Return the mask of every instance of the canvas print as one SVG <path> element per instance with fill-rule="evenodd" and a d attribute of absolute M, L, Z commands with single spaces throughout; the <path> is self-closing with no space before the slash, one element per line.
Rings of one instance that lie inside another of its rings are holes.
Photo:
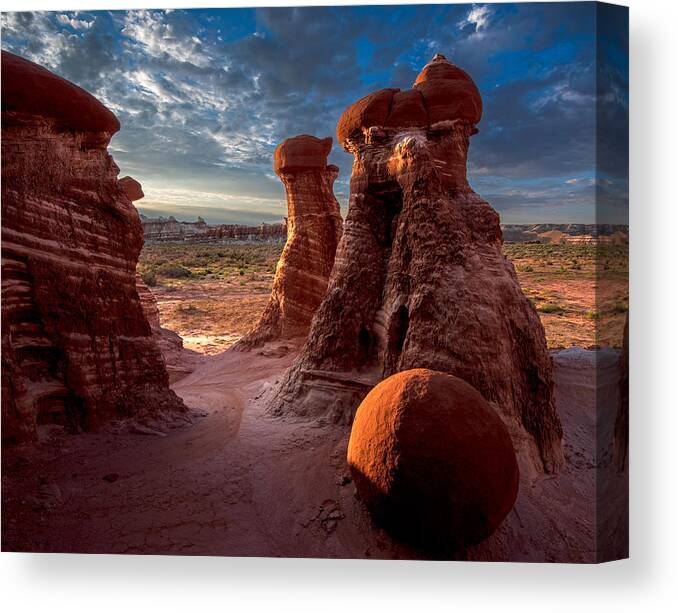
<path fill-rule="evenodd" d="M 628 556 L 628 8 L 608 4 L 568 2 L 163 10 L 12 12 L 2 14 L 2 535 L 3 551 L 591 563 Z"/>

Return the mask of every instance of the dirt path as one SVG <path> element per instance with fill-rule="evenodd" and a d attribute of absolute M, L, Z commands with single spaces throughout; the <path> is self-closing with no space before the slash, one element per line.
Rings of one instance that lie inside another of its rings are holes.
<path fill-rule="evenodd" d="M 391 557 L 393 548 L 371 529 L 369 519 L 355 501 L 343 464 L 346 434 L 269 418 L 264 414 L 262 398 L 293 359 L 294 350 L 279 358 L 231 351 L 218 356 L 203 356 L 195 372 L 173 386 L 189 406 L 205 413 L 192 425 L 161 436 L 125 432 L 91 433 L 70 436 L 56 430 L 37 451 L 19 450 L 7 457 L 3 493 L 4 550 L 265 556 L 364 556 Z M 345 530 L 346 507 L 351 507 L 352 526 Z M 357 551 L 356 534 L 361 542 Z"/>

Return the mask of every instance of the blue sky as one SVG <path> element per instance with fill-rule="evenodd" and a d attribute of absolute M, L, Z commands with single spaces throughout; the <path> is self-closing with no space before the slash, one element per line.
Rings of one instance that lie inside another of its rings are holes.
<path fill-rule="evenodd" d="M 122 172 L 140 180 L 147 196 L 136 204 L 142 213 L 192 219 L 201 214 L 210 223 L 252 223 L 279 221 L 286 213 L 284 189 L 272 170 L 272 151 L 282 139 L 302 133 L 334 137 L 337 120 L 348 104 L 383 86 L 408 89 L 419 71 L 437 51 L 473 75 L 483 97 L 484 115 L 469 152 L 469 178 L 473 188 L 497 209 L 504 223 L 577 222 L 627 223 L 628 194 L 626 117 L 628 110 L 627 20 L 623 10 L 599 9 L 587 3 L 474 4 L 235 9 L 9 13 L 2 15 L 2 47 L 35 61 L 92 92 L 120 117 L 122 128 L 109 147 Z M 347 204 L 351 157 L 335 144 L 329 160 L 341 167 L 334 191 L 343 206 Z M 602 204 L 595 215 L 595 197 Z"/>

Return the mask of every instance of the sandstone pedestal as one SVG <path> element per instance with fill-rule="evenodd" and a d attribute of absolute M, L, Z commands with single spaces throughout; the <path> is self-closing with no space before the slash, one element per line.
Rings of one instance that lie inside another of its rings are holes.
<path fill-rule="evenodd" d="M 253 347 L 274 339 L 289 339 L 306 335 L 316 310 L 324 297 L 342 230 L 342 222 L 337 201 L 333 193 L 333 184 L 339 171 L 335 165 L 327 165 L 327 157 L 331 149 L 332 138 L 320 139 L 305 134 L 285 140 L 275 151 L 274 169 L 285 185 L 288 210 L 287 224 L 288 234 L 287 241 L 277 267 L 269 302 L 259 322 L 238 344 L 239 349 Z"/>

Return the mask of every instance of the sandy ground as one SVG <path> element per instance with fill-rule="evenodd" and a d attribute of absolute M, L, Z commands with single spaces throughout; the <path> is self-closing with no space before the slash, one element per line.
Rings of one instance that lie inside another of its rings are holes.
<path fill-rule="evenodd" d="M 257 322 L 269 299 L 272 276 L 258 275 L 264 280 L 256 282 L 248 282 L 244 287 L 233 281 L 213 280 L 192 281 L 167 287 L 160 285 L 150 288 L 156 299 L 163 327 L 173 330 L 181 336 L 186 348 L 208 355 L 215 355 L 230 347 Z"/>
<path fill-rule="evenodd" d="M 43 442 L 37 450 L 15 449 L 3 459 L 3 550 L 30 551 L 259 556 L 378 558 L 417 558 L 418 554 L 394 542 L 375 526 L 357 498 L 344 461 L 348 431 L 332 426 L 270 418 L 264 411 L 265 402 L 284 369 L 291 364 L 298 346 L 279 344 L 251 353 L 228 351 L 215 356 L 190 356 L 196 371 L 172 386 L 193 410 L 193 425 L 177 423 L 137 424 L 122 422 L 105 432 L 67 435 L 55 427 L 41 431 Z M 598 358 L 604 391 L 598 412 L 606 431 L 597 433 L 607 449 L 610 439 L 609 418 L 616 404 L 617 357 L 615 351 L 595 352 L 572 350 L 555 355 L 558 406 L 564 423 L 567 466 L 561 475 L 532 481 L 523 475 L 518 503 L 498 532 L 468 555 L 470 559 L 572 561 L 595 561 L 595 481 L 603 473 L 595 467 L 594 360 Z M 618 533 L 625 520 L 604 509 L 599 514 L 610 533 Z M 608 491 L 618 492 L 620 479 L 611 474 Z M 608 450 L 601 463 L 609 464 Z"/>

